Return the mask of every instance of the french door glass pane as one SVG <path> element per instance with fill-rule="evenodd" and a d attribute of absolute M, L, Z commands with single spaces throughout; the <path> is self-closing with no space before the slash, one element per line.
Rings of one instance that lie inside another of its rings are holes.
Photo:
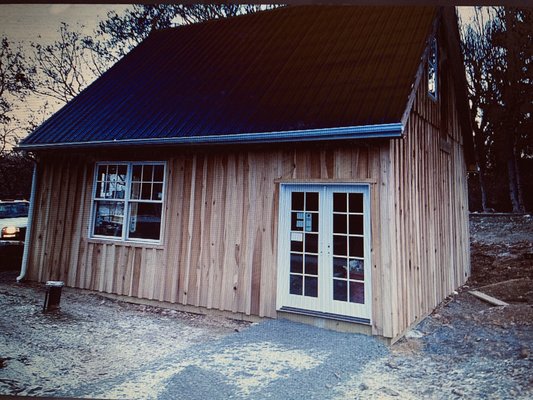
<path fill-rule="evenodd" d="M 290 294 L 298 295 L 302 295 L 303 284 L 302 283 L 303 279 L 303 275 L 297 275 L 291 274 L 290 277 Z"/>
<path fill-rule="evenodd" d="M 336 212 L 345 212 L 346 210 L 346 204 L 347 200 L 346 193 L 334 193 L 333 196 L 333 211 Z"/>
<path fill-rule="evenodd" d="M 291 226 L 290 239 L 291 243 L 290 250 L 290 272 L 289 277 L 290 281 L 289 288 L 290 294 L 311 297 L 318 297 L 319 279 L 318 257 L 319 249 L 319 192 L 291 192 Z"/>
<path fill-rule="evenodd" d="M 346 301 L 347 299 L 347 282 L 346 280 L 342 280 L 334 279 L 333 282 L 333 296 L 334 300 L 342 301 Z"/>
<path fill-rule="evenodd" d="M 350 302 L 355 303 L 364 304 L 364 283 L 360 282 L 350 282 Z"/>
<path fill-rule="evenodd" d="M 363 211 L 363 194 L 361 193 L 350 193 L 349 196 L 349 212 L 352 213 L 362 213 Z"/>
<path fill-rule="evenodd" d="M 333 217 L 333 229 L 334 233 L 338 233 L 345 234 L 347 233 L 347 218 L 346 214 L 334 214 Z"/>
<path fill-rule="evenodd" d="M 364 214 L 363 193 L 333 193 L 333 234 L 332 238 L 333 248 L 333 257 L 332 261 L 333 273 L 333 299 L 339 301 L 364 304 Z"/>

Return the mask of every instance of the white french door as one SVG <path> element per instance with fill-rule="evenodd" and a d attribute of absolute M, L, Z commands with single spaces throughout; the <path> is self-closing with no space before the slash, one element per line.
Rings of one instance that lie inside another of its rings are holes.
<path fill-rule="evenodd" d="M 281 184 L 280 191 L 277 308 L 283 311 L 290 311 L 369 323 L 371 315 L 370 210 L 369 190 L 368 185 L 333 184 L 329 185 L 309 184 Z"/>

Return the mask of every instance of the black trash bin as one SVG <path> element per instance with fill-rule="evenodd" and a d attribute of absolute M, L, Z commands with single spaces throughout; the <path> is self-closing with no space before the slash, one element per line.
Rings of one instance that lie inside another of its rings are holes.
<path fill-rule="evenodd" d="M 46 291 L 45 300 L 43 308 L 43 312 L 49 311 L 60 310 L 60 301 L 62 289 L 64 285 L 64 281 L 46 281 Z"/>

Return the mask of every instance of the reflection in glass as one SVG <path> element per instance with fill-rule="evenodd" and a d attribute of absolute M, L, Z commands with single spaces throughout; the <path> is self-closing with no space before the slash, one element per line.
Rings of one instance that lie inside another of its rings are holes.
<path fill-rule="evenodd" d="M 305 296 L 312 297 L 317 297 L 318 295 L 318 278 L 314 277 L 310 277 L 306 276 L 305 279 Z"/>
<path fill-rule="evenodd" d="M 347 276 L 347 260 L 346 258 L 342 258 L 334 257 L 333 260 L 333 276 L 336 278 L 346 278 Z"/>
<path fill-rule="evenodd" d="M 291 212 L 291 230 L 296 231 L 303 231 L 304 225 L 304 219 L 303 212 L 293 212 L 295 211 Z"/>
<path fill-rule="evenodd" d="M 364 280 L 364 260 L 352 259 L 349 262 L 349 278 L 353 280 Z"/>
<path fill-rule="evenodd" d="M 350 302 L 355 303 L 364 304 L 364 283 L 358 282 L 350 282 Z"/>
<path fill-rule="evenodd" d="M 333 296 L 334 300 L 342 301 L 346 301 L 347 299 L 347 281 L 334 279 L 333 282 Z"/>
<path fill-rule="evenodd" d="M 138 181 L 138 182 L 142 180 L 142 165 L 134 165 L 132 169 L 132 181 Z"/>
<path fill-rule="evenodd" d="M 98 235 L 114 237 L 121 237 L 122 233 L 124 210 L 124 206 L 122 202 L 100 201 L 96 201 L 96 207 L 94 223 L 94 234 Z"/>
<path fill-rule="evenodd" d="M 297 254 L 291 253 L 290 270 L 290 272 L 295 273 L 303 273 L 303 257 L 301 254 Z"/>
<path fill-rule="evenodd" d="M 290 277 L 290 294 L 301 295 L 302 295 L 303 277 L 300 275 L 295 275 L 291 274 Z"/>
<path fill-rule="evenodd" d="M 317 275 L 318 273 L 318 257 L 313 255 L 306 255 L 305 258 L 305 274 L 310 275 Z"/>
<path fill-rule="evenodd" d="M 132 202 L 130 206 L 129 238 L 135 238 L 159 240 L 161 228 L 162 203 L 142 203 Z"/>

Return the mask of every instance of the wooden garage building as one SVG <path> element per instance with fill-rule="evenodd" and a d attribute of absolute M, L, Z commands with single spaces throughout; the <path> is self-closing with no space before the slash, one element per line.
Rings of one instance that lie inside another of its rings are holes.
<path fill-rule="evenodd" d="M 240 318 L 290 317 L 323 326 L 361 331 L 394 340 L 464 282 L 470 274 L 466 162 L 472 159 L 472 141 L 457 23 L 454 8 L 414 7 L 295 6 L 154 32 L 142 43 L 30 135 L 18 146 L 37 155 L 31 227 L 28 231 L 27 278 L 34 281 L 63 280 L 68 286 L 180 305 L 184 309 L 228 311 Z"/>

